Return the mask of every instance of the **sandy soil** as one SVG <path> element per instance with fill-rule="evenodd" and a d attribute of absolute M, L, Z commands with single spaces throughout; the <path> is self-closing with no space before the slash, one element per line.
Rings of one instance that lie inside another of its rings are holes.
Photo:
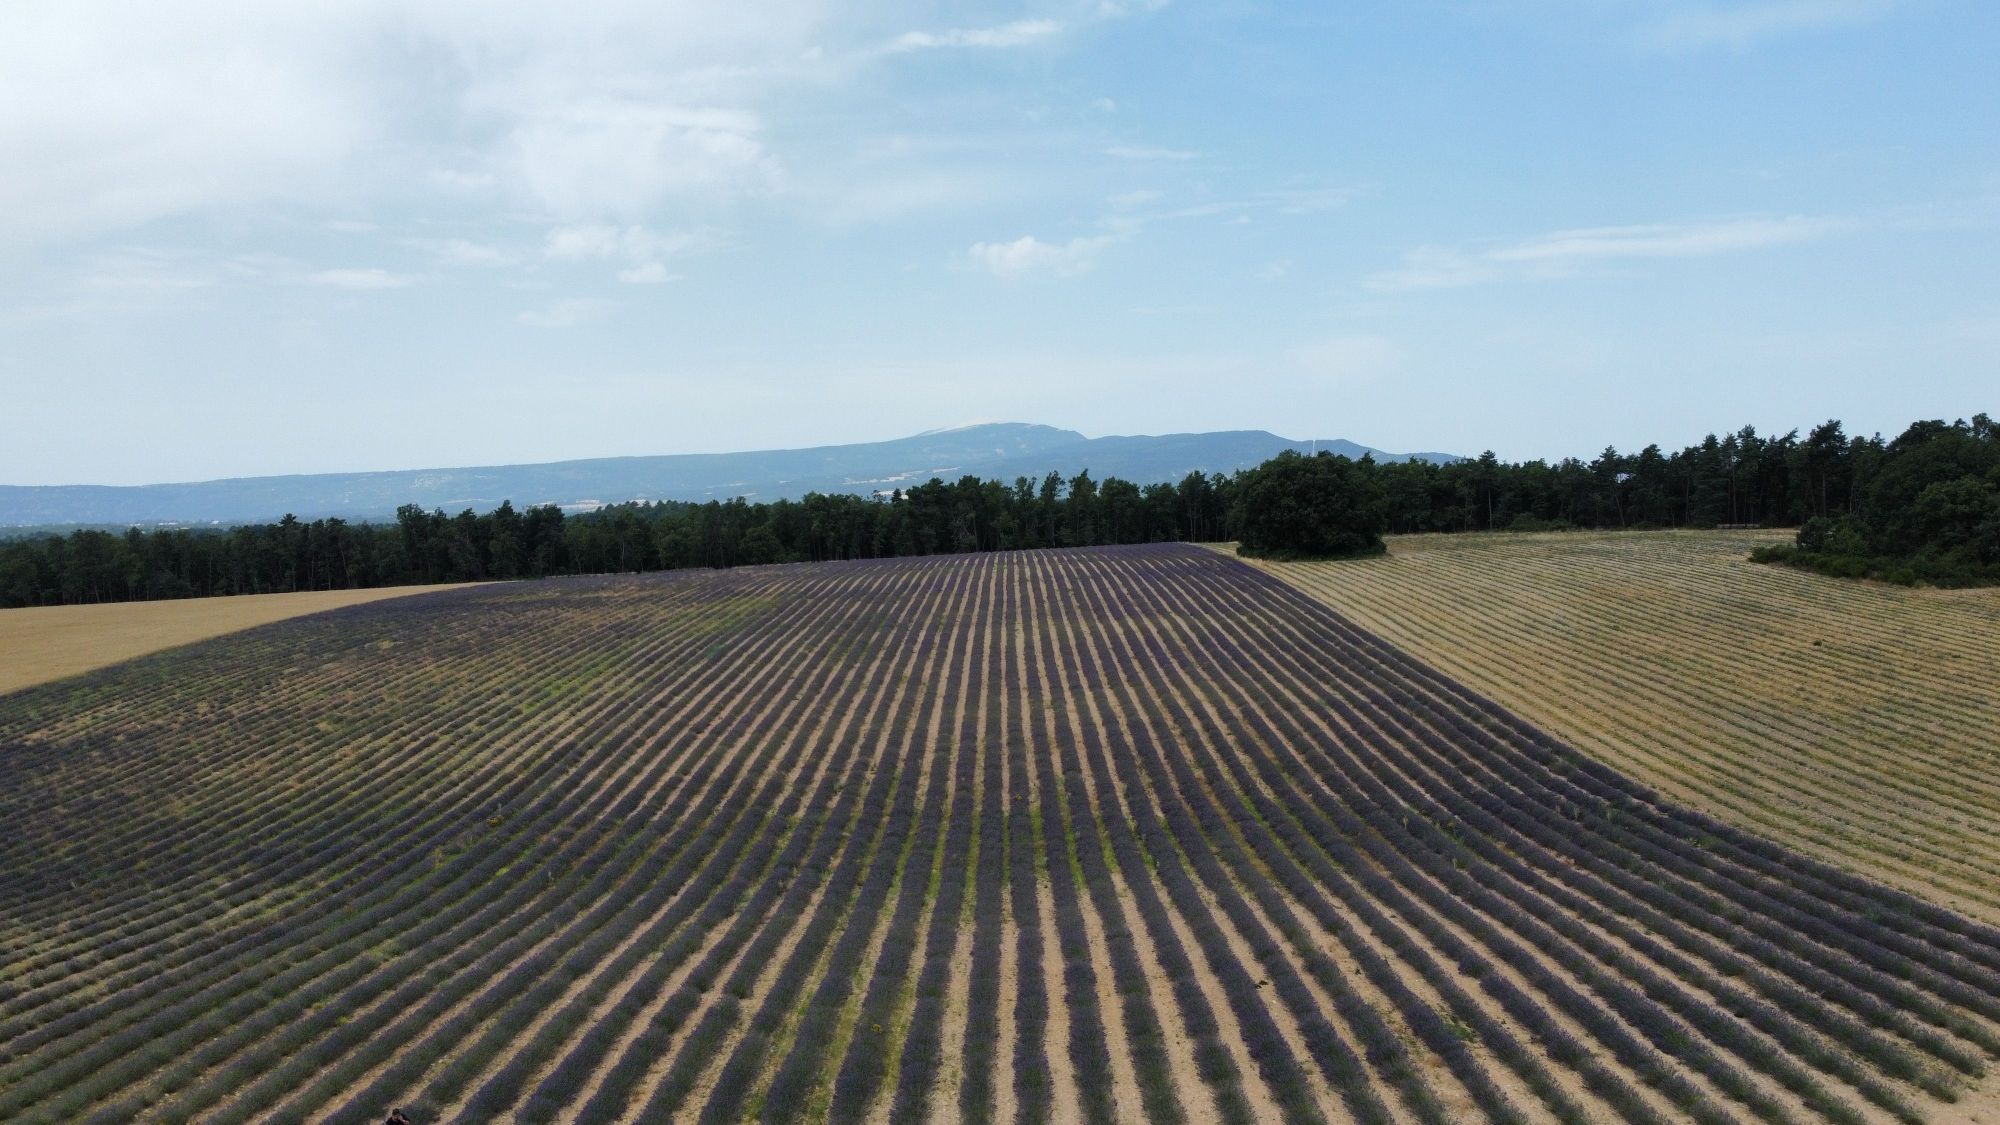
<path fill-rule="evenodd" d="M 1985 1087 L 1965 1092 L 1959 1102 L 1944 1106 L 1933 1102 L 1926 1103 L 1926 1116 L 1931 1125 L 1995 1125 L 2000 1122 L 2000 1091 L 1988 1083 Z"/>
<path fill-rule="evenodd" d="M 449 585 L 431 585 L 88 605 L 0 609 L 0 694 L 61 679 L 162 650 L 293 617 L 390 598 L 457 588 Z"/>

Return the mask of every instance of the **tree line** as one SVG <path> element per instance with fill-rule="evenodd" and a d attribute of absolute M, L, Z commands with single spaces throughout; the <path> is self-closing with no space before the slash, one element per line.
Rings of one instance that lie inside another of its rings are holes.
<path fill-rule="evenodd" d="M 968 476 L 951 485 L 937 479 L 882 497 L 814 493 L 798 500 L 627 503 L 572 516 L 553 504 L 517 509 L 507 501 L 491 512 L 429 510 L 405 504 L 390 523 L 351 522 L 337 518 L 244 525 L 223 529 L 83 530 L 0 541 L 0 606 L 10 607 L 351 588 L 671 569 L 1182 540 L 1213 541 L 1228 537 L 1232 477 L 1192 473 L 1177 484 L 1138 485 L 1114 478 L 1098 482 L 1087 473 L 1017 479 L 1012 486 Z"/>
<path fill-rule="evenodd" d="M 1040 479 L 931 481 L 882 496 L 811 493 L 800 500 L 631 503 L 568 516 L 554 505 L 449 514 L 406 504 L 389 523 L 294 519 L 222 529 L 85 530 L 0 541 L 0 606 L 46 605 L 951 553 L 1152 542 L 1240 540 L 1263 553 L 1325 555 L 1377 551 L 1382 533 L 1642 527 L 1805 526 L 1822 542 L 1883 557 L 1937 531 L 1974 558 L 1998 532 L 1980 531 L 2000 482 L 1991 466 L 1995 426 L 1982 414 L 1971 423 L 1918 422 L 1896 440 L 1848 436 L 1839 421 L 1771 437 L 1746 427 L 1670 453 L 1653 444 L 1634 454 L 1608 448 L 1591 460 L 1503 462 L 1492 454 L 1446 463 L 1390 463 L 1289 453 L 1235 475 L 1191 473 L 1175 484 L 1048 474 Z"/>
<path fill-rule="evenodd" d="M 1837 576 L 1945 586 L 2000 585 L 2000 425 L 1982 413 L 1969 422 L 1919 421 L 1881 450 L 1852 503 L 1841 509 L 1817 512 L 1804 521 L 1793 545 L 1761 548 L 1752 556 L 1761 561 L 1789 564 Z"/>

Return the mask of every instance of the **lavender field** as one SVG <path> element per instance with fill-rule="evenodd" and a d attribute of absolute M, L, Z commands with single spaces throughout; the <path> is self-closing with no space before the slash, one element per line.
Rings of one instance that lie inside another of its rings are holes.
<path fill-rule="evenodd" d="M 1260 571 L 1201 548 L 1163 545 L 501 584 L 365 605 L 269 626 L 0 698 L 0 1121 L 369 1122 L 401 1105 L 416 1122 L 743 1120 L 1565 1122 L 1977 1120 L 1981 1074 L 2000 1053 L 2000 932 L 1665 802 Z"/>

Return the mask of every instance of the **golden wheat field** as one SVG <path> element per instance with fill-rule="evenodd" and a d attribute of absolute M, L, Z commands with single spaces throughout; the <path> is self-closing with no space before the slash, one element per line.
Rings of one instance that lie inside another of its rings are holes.
<path fill-rule="evenodd" d="M 2000 915 L 2000 590 L 1942 591 L 1850 582 L 1747 562 L 1749 550 L 1775 532 L 1678 532 L 1395 537 L 1387 557 L 1331 563 L 1262 564 L 1321 601 L 1595 757 L 1685 803 L 1829 861 L 1994 921 Z"/>

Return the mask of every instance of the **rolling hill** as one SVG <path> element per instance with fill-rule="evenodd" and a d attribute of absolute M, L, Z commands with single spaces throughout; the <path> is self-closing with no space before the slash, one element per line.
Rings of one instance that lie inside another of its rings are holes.
<path fill-rule="evenodd" d="M 1112 475 L 1141 484 L 1177 480 L 1191 471 L 1227 473 L 1253 466 L 1285 448 L 1321 448 L 1355 457 L 1372 452 L 1379 460 L 1456 459 L 1442 453 L 1388 454 L 1338 439 L 1307 442 L 1256 431 L 1090 438 L 1069 430 L 1034 424 L 987 423 L 881 442 L 756 452 L 600 458 L 542 464 L 238 478 L 203 482 L 130 486 L 0 486 L 0 526 L 119 525 L 147 523 L 239 523 L 272 521 L 288 513 L 304 518 L 383 519 L 407 502 L 429 508 L 490 510 L 506 499 L 518 506 L 548 503 L 583 506 L 638 500 L 780 499 L 813 492 L 863 494 L 968 474 L 1005 480 L 1087 470 L 1099 479 Z"/>

